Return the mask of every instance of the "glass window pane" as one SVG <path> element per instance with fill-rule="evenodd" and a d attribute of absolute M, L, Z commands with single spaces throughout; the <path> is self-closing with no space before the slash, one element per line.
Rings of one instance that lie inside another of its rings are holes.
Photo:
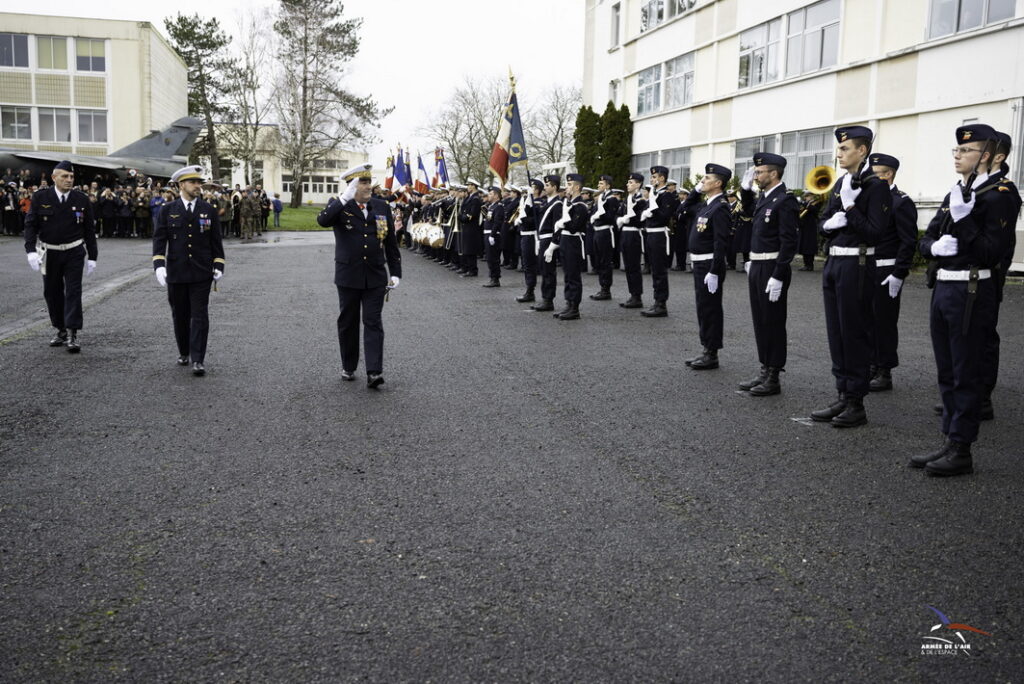
<path fill-rule="evenodd" d="M 740 51 L 746 51 L 765 43 L 765 36 L 766 28 L 764 24 L 744 32 L 740 36 Z"/>
<path fill-rule="evenodd" d="M 822 31 L 816 30 L 805 34 L 804 38 L 802 70 L 805 72 L 816 70 L 820 67 L 821 55 Z"/>
<path fill-rule="evenodd" d="M 76 39 L 76 57 L 91 57 L 91 47 L 89 39 Z"/>
<path fill-rule="evenodd" d="M 62 70 L 67 69 L 67 41 L 62 37 L 59 37 L 52 39 L 53 55 L 53 68 Z"/>
<path fill-rule="evenodd" d="M 753 52 L 751 62 L 751 80 L 753 85 L 764 84 L 766 75 L 766 61 L 767 57 L 765 48 L 759 48 Z"/>
<path fill-rule="evenodd" d="M 822 68 L 833 66 L 837 63 L 838 54 L 839 32 L 839 24 L 834 24 L 824 28 L 823 37 L 821 64 Z"/>
<path fill-rule="evenodd" d="M 91 40 L 91 51 L 92 57 L 97 58 L 103 58 L 105 55 L 105 42 L 102 40 Z"/>
<path fill-rule="evenodd" d="M 838 0 L 825 0 L 807 8 L 807 28 L 817 27 L 831 22 L 839 18 L 839 4 Z"/>
<path fill-rule="evenodd" d="M 80 111 L 78 116 L 79 132 L 78 139 L 82 142 L 92 142 L 92 124 L 91 116 Z"/>
<path fill-rule="evenodd" d="M 767 136 L 761 139 L 760 152 L 775 153 L 775 136 Z"/>
<path fill-rule="evenodd" d="M 766 79 L 768 82 L 778 80 L 779 76 L 778 61 L 778 47 L 776 43 L 767 47 L 766 74 Z"/>
<path fill-rule="evenodd" d="M 55 115 L 55 126 L 56 134 L 55 139 L 62 142 L 71 142 L 70 115 L 70 110 L 56 110 Z"/>
<path fill-rule="evenodd" d="M 40 108 L 39 113 L 39 130 L 40 140 L 45 141 L 56 141 L 54 126 L 53 110 Z"/>
<path fill-rule="evenodd" d="M 52 68 L 52 52 L 51 41 L 49 38 L 41 37 L 37 37 L 37 64 L 39 68 Z"/>
<path fill-rule="evenodd" d="M 750 85 L 749 73 L 750 69 L 750 56 L 746 54 L 740 56 L 739 66 L 738 85 L 739 88 L 744 88 Z"/>
<path fill-rule="evenodd" d="M 79 71 L 89 71 L 91 64 L 91 58 L 87 56 L 83 56 L 79 55 L 76 59 L 76 69 Z"/>
<path fill-rule="evenodd" d="M 93 141 L 107 143 L 107 114 L 104 112 L 96 112 L 93 116 Z"/>
<path fill-rule="evenodd" d="M 804 10 L 799 10 L 789 14 L 789 21 L 788 34 L 791 36 L 802 32 L 804 28 Z"/>
<path fill-rule="evenodd" d="M 990 23 L 1005 20 L 1014 16 L 1015 8 L 1015 0 L 989 0 L 989 7 L 987 21 Z"/>
<path fill-rule="evenodd" d="M 785 156 L 795 153 L 796 149 L 796 140 L 797 136 L 795 132 L 782 134 L 782 150 L 781 154 Z"/>
<path fill-rule="evenodd" d="M 933 38 L 950 34 L 954 32 L 956 21 L 957 4 L 958 0 L 931 0 L 931 13 L 929 31 L 929 37 Z"/>
<path fill-rule="evenodd" d="M 13 36 L 14 62 L 14 66 L 21 67 L 28 67 L 28 41 L 26 35 L 16 35 Z"/>
<path fill-rule="evenodd" d="M 779 40 L 781 36 L 781 19 L 772 20 L 768 25 L 768 42 L 774 42 Z"/>
<path fill-rule="evenodd" d="M 963 31 L 981 26 L 983 21 L 984 4 L 985 0 L 961 0 L 960 15 L 958 25 L 958 30 Z"/>
<path fill-rule="evenodd" d="M 799 74 L 802 61 L 802 36 L 795 36 L 787 40 L 787 53 L 786 76 L 794 76 Z"/>

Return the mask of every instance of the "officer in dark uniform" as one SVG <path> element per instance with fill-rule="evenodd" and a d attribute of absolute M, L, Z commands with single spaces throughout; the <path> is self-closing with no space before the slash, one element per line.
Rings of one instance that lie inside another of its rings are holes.
<path fill-rule="evenodd" d="M 648 206 L 648 202 L 643 195 L 643 184 L 644 178 L 642 174 L 634 172 L 630 174 L 627 183 L 627 200 L 620 205 L 620 215 L 617 219 L 617 224 L 620 229 L 620 248 L 628 289 L 630 296 L 628 301 L 619 303 L 621 307 L 631 309 L 643 309 L 643 283 L 641 261 L 644 249 L 644 243 L 641 231 L 643 223 L 642 216 Z"/>
<path fill-rule="evenodd" d="M 732 175 L 730 169 L 710 162 L 705 167 L 705 175 L 695 190 L 688 195 L 682 215 L 685 220 L 694 219 L 688 244 L 693 273 L 700 342 L 703 348 L 702 354 L 686 361 L 686 365 L 695 370 L 706 370 L 719 368 L 718 352 L 723 346 L 724 313 L 722 303 L 724 281 L 727 269 L 726 257 L 730 246 L 732 215 L 724 194 L 725 187 Z M 701 195 L 707 195 L 702 202 Z"/>
<path fill-rule="evenodd" d="M 667 189 L 666 184 L 668 169 L 664 166 L 652 166 L 651 171 L 652 187 L 648 207 L 642 212 L 641 217 L 644 221 L 644 234 L 646 238 L 646 260 L 651 272 L 654 303 L 651 308 L 641 312 L 644 317 L 667 317 L 667 300 L 669 296 L 668 265 L 670 257 L 669 224 L 679 204 L 677 194 Z"/>
<path fill-rule="evenodd" d="M 819 222 L 820 213 L 825 205 L 814 194 L 806 193 L 800 199 L 801 205 L 799 242 L 798 251 L 802 258 L 803 264 L 798 270 L 803 271 L 813 272 L 815 256 L 818 250 Z"/>
<path fill-rule="evenodd" d="M 613 267 L 612 263 L 615 241 L 613 230 L 619 214 L 620 200 L 612 194 L 613 177 L 609 175 L 601 175 L 598 185 L 598 193 L 590 220 L 593 231 L 593 261 L 598 277 L 600 289 L 598 293 L 590 295 L 590 300 L 603 301 L 611 299 L 610 289 L 613 283 Z"/>
<path fill-rule="evenodd" d="M 898 366 L 898 325 L 902 285 L 911 269 L 917 242 L 917 209 L 912 199 L 895 186 L 895 176 L 900 164 L 898 159 L 890 155 L 873 152 L 870 157 L 872 168 L 876 176 L 888 183 L 892 194 L 892 208 L 890 224 L 876 247 L 876 274 L 873 298 L 873 316 L 872 377 L 868 389 L 873 392 L 892 390 L 892 369 Z"/>
<path fill-rule="evenodd" d="M 167 287 L 179 357 L 177 363 L 185 367 L 191 359 L 193 375 L 203 376 L 209 328 L 208 303 L 212 284 L 224 276 L 225 258 L 218 210 L 202 198 L 203 169 L 199 166 L 187 166 L 174 173 L 170 181 L 178 183 L 180 198 L 162 205 L 153 238 L 153 264 L 158 282 Z"/>
<path fill-rule="evenodd" d="M 80 351 L 79 330 L 83 327 L 82 294 L 82 276 L 94 272 L 98 253 L 91 202 L 84 193 L 73 189 L 74 174 L 71 162 L 63 161 L 56 165 L 52 173 L 53 186 L 42 189 L 32 195 L 30 208 L 25 218 L 24 243 L 30 268 L 43 274 L 44 296 L 51 322 L 57 331 L 49 343 L 51 347 L 66 346 L 68 352 L 76 353 Z"/>
<path fill-rule="evenodd" d="M 995 130 L 983 123 L 957 127 L 954 154 L 955 171 L 963 177 L 947 195 L 919 244 L 920 254 L 935 261 L 937 268 L 929 271 L 934 289 L 931 305 L 930 329 L 943 407 L 941 422 L 944 443 L 937 451 L 911 457 L 909 465 L 936 475 L 959 475 L 973 472 L 971 445 L 978 438 L 980 405 L 985 391 L 983 358 L 994 334 L 998 313 L 998 285 L 993 273 L 1005 257 L 1021 204 L 1019 193 L 993 165 L 1000 139 Z"/>
<path fill-rule="evenodd" d="M 489 281 L 483 286 L 489 288 L 500 287 L 502 239 L 502 230 L 505 225 L 505 208 L 501 199 L 501 189 L 497 186 L 491 186 L 488 192 L 488 205 L 485 210 L 484 231 L 485 251 L 489 272 Z"/>
<path fill-rule="evenodd" d="M 799 203 L 781 180 L 788 160 L 779 155 L 761 152 L 754 155 L 752 166 L 747 169 L 741 182 L 740 204 L 750 226 L 748 251 L 749 259 L 744 265 L 747 275 L 753 325 L 760 366 L 760 374 L 738 386 L 753 396 L 770 396 L 781 392 L 779 373 L 784 369 L 787 357 L 787 297 L 792 275 L 791 264 L 797 249 L 799 226 Z M 753 191 L 754 182 L 761 192 L 757 198 Z"/>
<path fill-rule="evenodd" d="M 560 190 L 561 179 L 557 174 L 544 176 L 544 188 L 546 200 L 537 206 L 538 225 L 537 244 L 538 255 L 545 254 L 551 245 L 556 223 L 562 218 L 563 203 L 558 195 Z M 541 301 L 530 308 L 536 311 L 554 311 L 553 301 L 557 288 L 557 271 L 553 257 L 550 261 L 546 259 L 539 259 L 538 264 L 541 277 Z"/>
<path fill-rule="evenodd" d="M 824 409 L 812 412 L 811 419 L 820 422 L 829 422 L 836 427 L 855 427 L 868 423 L 863 401 L 869 390 L 872 347 L 870 329 L 875 279 L 875 248 L 891 223 L 892 195 L 887 184 L 874 174 L 869 159 L 874 134 L 868 127 L 850 126 L 836 129 L 838 163 L 847 172 L 835 184 L 827 207 L 822 216 L 821 232 L 826 236 L 828 257 L 823 273 L 823 291 L 832 370 L 838 392 L 837 400 Z"/>
<path fill-rule="evenodd" d="M 387 290 L 398 287 L 401 276 L 401 256 L 396 237 L 390 208 L 384 201 L 371 197 L 371 164 L 362 164 L 347 171 L 341 178 L 349 183 L 340 200 L 332 199 L 316 219 L 319 225 L 332 228 L 336 239 L 334 282 L 338 290 L 340 309 L 337 325 L 342 364 L 342 380 L 352 381 L 359 361 L 359 334 L 361 313 L 368 387 L 376 388 L 384 382 L 382 374 L 384 333 L 382 321 L 382 310 Z"/>
<path fill-rule="evenodd" d="M 515 222 L 517 218 L 517 212 L 523 192 L 518 186 L 510 185 L 508 189 L 508 196 L 501 201 L 504 213 L 504 221 L 501 228 L 502 262 L 502 267 L 512 270 L 517 270 L 519 266 L 519 239 L 518 228 Z"/>
<path fill-rule="evenodd" d="M 462 270 L 461 277 L 478 277 L 478 259 L 484 248 L 482 217 L 483 202 L 479 192 L 479 183 L 472 178 L 467 181 L 466 196 L 461 205 L 459 219 L 459 225 L 461 236 L 461 244 L 460 251 Z"/>
<path fill-rule="evenodd" d="M 515 299 L 520 303 L 529 303 L 535 301 L 535 291 L 537 279 L 538 254 L 537 235 L 538 218 L 545 206 L 543 182 L 538 179 L 531 179 L 525 195 L 522 199 L 519 215 L 516 220 L 519 234 L 525 286 L 525 293 Z"/>
<path fill-rule="evenodd" d="M 743 205 L 734 194 L 730 192 L 726 196 L 732 212 L 732 243 L 729 250 L 729 257 L 727 261 L 727 268 L 738 270 L 745 269 L 745 263 L 750 261 L 749 255 L 751 251 L 752 229 L 752 222 L 749 216 L 745 215 Z M 737 265 L 737 254 L 742 255 L 741 262 Z"/>
<path fill-rule="evenodd" d="M 576 320 L 580 318 L 579 307 L 582 297 L 582 272 L 586 262 L 585 253 L 585 239 L 587 227 L 590 223 L 590 210 L 581 194 L 583 174 L 571 173 L 566 175 L 567 185 L 567 196 L 563 203 L 562 216 L 556 223 L 556 229 L 551 243 L 546 249 L 544 255 L 545 262 L 552 262 L 556 248 L 561 251 L 564 274 L 564 297 L 566 305 L 565 309 L 554 316 L 560 320 Z"/>

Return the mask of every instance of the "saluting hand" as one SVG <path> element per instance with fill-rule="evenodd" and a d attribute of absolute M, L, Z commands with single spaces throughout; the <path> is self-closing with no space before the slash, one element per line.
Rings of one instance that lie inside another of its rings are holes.
<path fill-rule="evenodd" d="M 752 190 L 753 177 L 755 172 L 753 166 L 747 168 L 741 180 L 740 185 L 742 189 L 748 191 Z"/>
<path fill-rule="evenodd" d="M 853 206 L 856 199 L 862 191 L 862 188 L 852 189 L 852 176 L 848 173 L 843 178 L 840 190 L 840 196 L 844 210 L 848 210 Z"/>

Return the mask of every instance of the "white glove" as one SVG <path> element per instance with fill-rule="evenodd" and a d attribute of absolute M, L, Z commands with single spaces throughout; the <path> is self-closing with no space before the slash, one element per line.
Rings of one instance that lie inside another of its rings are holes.
<path fill-rule="evenodd" d="M 391 276 L 390 279 L 390 287 L 393 289 L 398 287 L 400 283 L 400 278 L 395 276 Z"/>
<path fill-rule="evenodd" d="M 699 194 L 705 194 L 705 180 L 706 179 L 702 178 L 695 188 L 695 192 Z"/>
<path fill-rule="evenodd" d="M 37 252 L 28 252 L 27 255 L 28 264 L 33 271 L 40 271 L 40 259 Z"/>
<path fill-rule="evenodd" d="M 888 284 L 888 292 L 890 297 L 894 299 L 899 295 L 903 282 L 903 280 L 895 277 L 894 275 L 890 275 L 880 283 L 884 286 Z"/>
<path fill-rule="evenodd" d="M 740 185 L 742 189 L 748 191 L 752 190 L 753 179 L 754 175 L 754 167 L 750 166 L 745 172 L 741 180 Z"/>
<path fill-rule="evenodd" d="M 773 277 L 770 277 L 765 291 L 768 295 L 769 302 L 777 302 L 780 298 L 783 286 L 783 282 Z"/>
<path fill-rule="evenodd" d="M 492 236 L 490 236 L 489 235 L 488 240 L 490 246 L 494 246 L 495 244 L 495 238 Z"/>
<path fill-rule="evenodd" d="M 954 222 L 958 222 L 970 214 L 974 207 L 976 197 L 973 191 L 970 194 L 970 199 L 966 204 L 963 200 L 961 185 L 958 183 L 950 192 L 949 210 Z"/>
<path fill-rule="evenodd" d="M 528 207 L 532 207 L 534 203 L 533 196 L 531 192 L 526 193 L 525 202 L 525 206 Z"/>
<path fill-rule="evenodd" d="M 345 191 L 341 197 L 341 201 L 344 203 L 354 198 L 358 185 L 358 181 L 354 180 L 347 184 Z"/>
<path fill-rule="evenodd" d="M 87 260 L 85 268 L 85 275 L 88 276 L 92 274 L 95 271 L 97 262 L 94 260 Z"/>
<path fill-rule="evenodd" d="M 641 217 L 642 220 L 646 220 L 653 216 L 654 209 L 649 207 L 642 212 Z"/>
<path fill-rule="evenodd" d="M 621 216 L 616 218 L 616 225 L 621 228 L 622 227 L 627 223 L 627 219 L 625 216 Z"/>
<path fill-rule="evenodd" d="M 845 212 L 837 212 L 825 222 L 822 227 L 824 231 L 832 231 L 837 230 L 847 225 L 847 221 Z"/>
<path fill-rule="evenodd" d="M 704 279 L 704 283 L 707 287 L 709 293 L 714 294 L 717 292 L 719 283 L 719 278 L 716 274 L 712 273 L 707 273 Z"/>
<path fill-rule="evenodd" d="M 746 261 L 744 264 L 744 270 L 748 275 L 751 267 L 751 261 Z"/>
<path fill-rule="evenodd" d="M 940 257 L 948 257 L 955 256 L 958 252 L 958 239 L 950 235 L 946 234 L 940 237 L 932 246 L 931 250 L 933 256 Z"/>
<path fill-rule="evenodd" d="M 224 275 L 222 271 L 214 268 L 212 276 L 214 281 L 219 281 L 223 276 Z"/>
<path fill-rule="evenodd" d="M 161 266 L 155 270 L 155 275 L 158 282 L 161 286 L 166 287 L 166 268 Z"/>
<path fill-rule="evenodd" d="M 840 195 L 843 207 L 847 210 L 854 205 L 854 201 L 862 191 L 862 188 L 852 189 L 852 175 L 848 173 L 843 178 L 840 190 Z"/>
<path fill-rule="evenodd" d="M 554 254 L 558 246 L 552 242 L 546 249 L 543 256 L 545 261 L 549 263 L 552 262 Z"/>

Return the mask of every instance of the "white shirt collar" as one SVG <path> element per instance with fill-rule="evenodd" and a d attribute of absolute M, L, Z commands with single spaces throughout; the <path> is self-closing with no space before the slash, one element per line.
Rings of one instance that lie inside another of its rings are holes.
<path fill-rule="evenodd" d="M 719 192 L 714 195 L 706 198 L 706 204 L 709 205 L 714 200 L 719 197 L 724 193 L 720 192 Z"/>
<path fill-rule="evenodd" d="M 766 198 L 771 194 L 777 189 L 781 187 L 782 187 L 783 183 L 781 182 L 769 190 L 764 192 L 762 196 Z"/>

